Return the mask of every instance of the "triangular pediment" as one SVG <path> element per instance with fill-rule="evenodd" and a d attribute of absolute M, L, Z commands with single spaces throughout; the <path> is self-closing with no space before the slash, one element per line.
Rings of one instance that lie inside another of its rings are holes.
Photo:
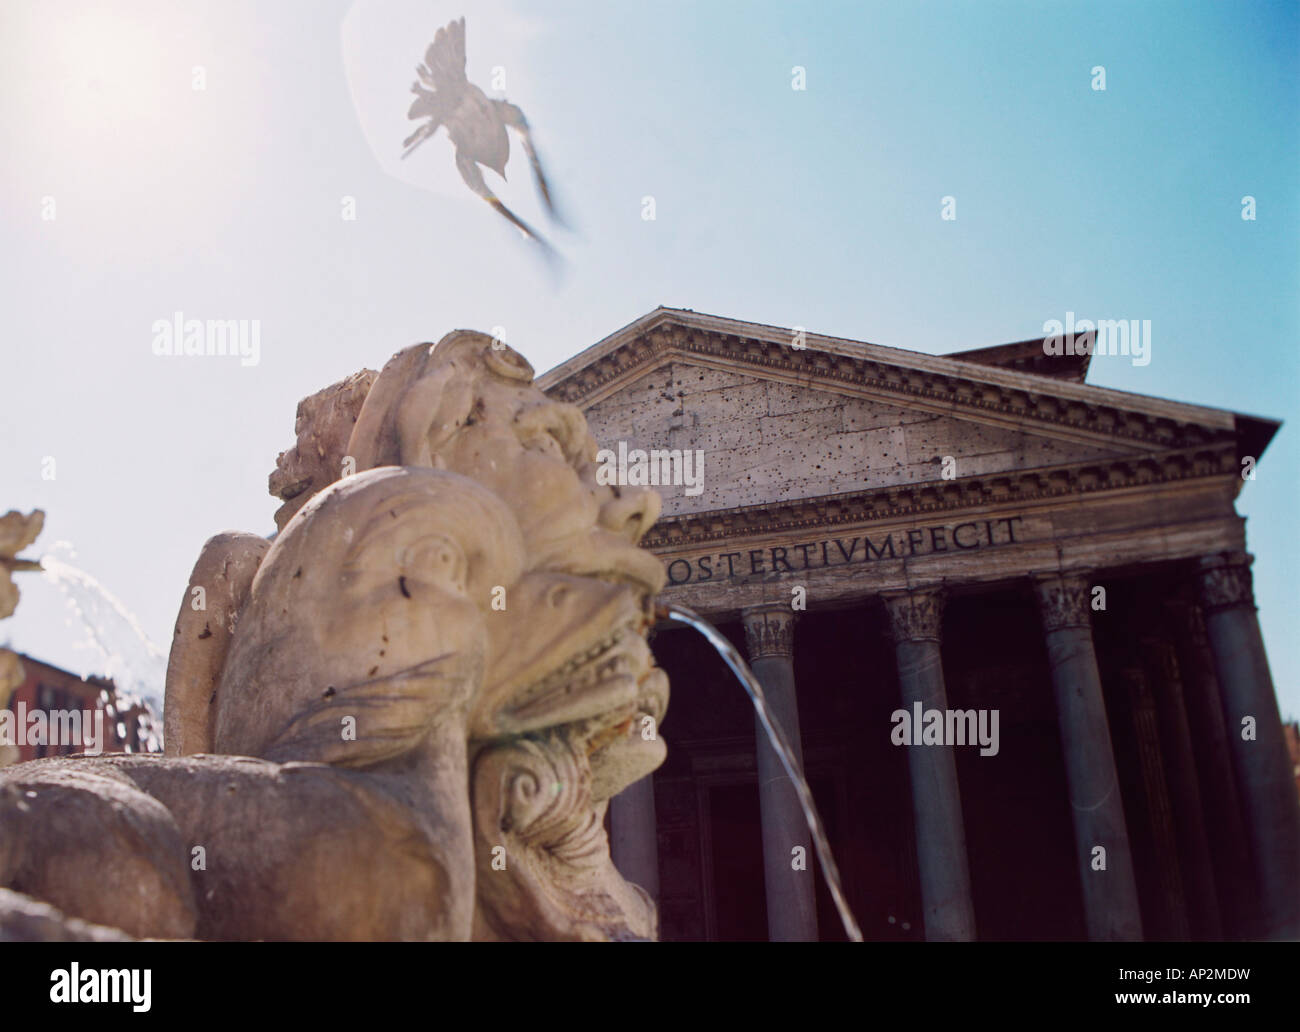
<path fill-rule="evenodd" d="M 589 428 L 601 446 L 617 452 L 620 442 L 634 458 L 636 450 L 692 450 L 696 456 L 692 483 L 657 483 L 666 515 L 713 510 L 1061 465 L 1141 454 L 1141 444 L 1128 440 L 1084 439 L 1035 426 L 1027 429 L 979 418 L 933 410 L 876 396 L 859 395 L 676 359 L 624 384 L 586 409 Z"/>
<path fill-rule="evenodd" d="M 695 449 L 705 453 L 702 490 L 686 484 L 658 484 L 666 517 L 831 497 L 925 489 L 937 497 L 1003 490 L 1088 490 L 1174 475 L 1224 475 L 1244 453 L 1258 456 L 1279 424 L 1221 410 L 1095 387 L 1080 382 L 1084 367 L 1028 363 L 1025 343 L 942 357 L 661 307 L 538 378 L 549 395 L 581 406 L 599 444 L 612 449 Z"/>

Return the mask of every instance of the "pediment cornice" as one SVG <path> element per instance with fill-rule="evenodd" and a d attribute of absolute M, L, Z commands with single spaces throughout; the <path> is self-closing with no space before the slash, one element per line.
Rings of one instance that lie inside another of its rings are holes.
<path fill-rule="evenodd" d="M 622 386 L 673 361 L 686 360 L 699 365 L 747 372 L 759 377 L 824 388 L 829 392 L 883 399 L 902 406 L 927 409 L 986 422 L 997 422 L 1068 438 L 1129 440 L 1151 451 L 1194 448 L 1237 438 L 1236 419 L 1230 411 L 1148 397 L 945 357 L 808 334 L 804 350 L 790 347 L 791 331 L 671 309 L 657 309 L 540 377 L 537 384 L 553 398 L 586 408 L 618 391 Z"/>

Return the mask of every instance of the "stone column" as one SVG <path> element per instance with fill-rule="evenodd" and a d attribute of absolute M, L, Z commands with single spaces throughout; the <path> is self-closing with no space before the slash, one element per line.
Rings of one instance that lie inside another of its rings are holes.
<path fill-rule="evenodd" d="M 629 881 L 643 888 L 657 904 L 659 896 L 658 851 L 653 774 L 648 774 L 625 789 L 610 801 L 610 847 L 611 857 L 620 874 Z"/>
<path fill-rule="evenodd" d="M 816 941 L 818 937 L 813 865 L 816 861 L 809 830 L 793 786 L 756 716 L 757 762 L 769 937 L 771 941 Z M 803 764 L 793 666 L 793 636 L 794 614 L 787 603 L 771 603 L 744 609 L 742 615 L 750 666 L 762 686 L 771 714 L 793 748 L 800 770 Z M 796 869 L 794 847 L 802 847 L 803 863 Z"/>
<path fill-rule="evenodd" d="M 1205 826 L 1214 859 L 1215 878 L 1224 930 L 1229 937 L 1248 938 L 1250 934 L 1250 916 L 1256 912 L 1256 893 L 1249 844 L 1236 785 L 1217 677 L 1200 607 L 1184 597 L 1174 597 L 1167 605 L 1171 626 L 1180 646 L 1182 678 L 1195 759 L 1205 811 Z"/>
<path fill-rule="evenodd" d="M 1142 666 L 1131 666 L 1114 672 L 1133 730 L 1133 756 L 1139 778 L 1128 804 L 1126 817 L 1134 822 L 1134 839 L 1147 841 L 1152 859 L 1141 885 L 1142 899 L 1147 903 L 1144 930 L 1148 937 L 1162 941 L 1186 941 L 1191 935 L 1179 847 L 1154 696 Z"/>
<path fill-rule="evenodd" d="M 1205 822 L 1200 780 L 1185 702 L 1181 672 L 1174 645 L 1161 637 L 1141 638 L 1140 647 L 1153 686 L 1169 799 L 1173 815 L 1186 906 L 1189 937 L 1195 941 L 1220 940 L 1223 935 L 1211 853 Z"/>
<path fill-rule="evenodd" d="M 975 938 L 975 922 L 958 779 L 952 745 L 920 745 L 921 727 L 915 726 L 914 709 L 947 711 L 947 703 L 939 643 L 943 596 L 939 589 L 890 592 L 882 596 L 889 616 L 895 646 L 903 707 L 914 724 L 912 744 L 907 747 L 912 791 L 917 857 L 926 940 L 969 941 Z"/>
<path fill-rule="evenodd" d="M 1254 934 L 1262 938 L 1300 939 L 1300 809 L 1267 660 L 1256 615 L 1250 569 L 1253 557 L 1243 552 L 1230 552 L 1200 560 L 1199 573 L 1206 628 L 1221 691 L 1227 736 L 1253 854 L 1260 899 L 1260 912 Z"/>
<path fill-rule="evenodd" d="M 1040 574 L 1034 578 L 1053 684 L 1075 834 L 1077 865 L 1080 876 L 1088 935 L 1091 940 L 1139 940 L 1143 934 L 1130 845 L 1091 630 L 1090 613 L 1091 582 L 1085 575 L 1075 574 Z M 1105 870 L 1094 870 L 1096 846 L 1105 849 Z"/>

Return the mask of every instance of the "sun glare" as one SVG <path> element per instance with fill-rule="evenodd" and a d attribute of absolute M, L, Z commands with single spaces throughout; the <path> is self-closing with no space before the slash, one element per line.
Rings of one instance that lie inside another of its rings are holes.
<path fill-rule="evenodd" d="M 50 20 L 51 61 L 44 71 L 53 89 L 32 99 L 51 123 L 67 127 L 84 143 L 88 137 L 109 145 L 129 143 L 136 130 L 155 126 L 163 112 L 168 93 L 178 90 L 184 83 L 168 82 L 163 70 L 169 62 L 158 25 L 122 12 L 92 7 Z"/>

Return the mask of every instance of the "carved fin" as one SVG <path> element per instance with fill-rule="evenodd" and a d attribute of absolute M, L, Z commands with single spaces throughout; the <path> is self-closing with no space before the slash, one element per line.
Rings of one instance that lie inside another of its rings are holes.
<path fill-rule="evenodd" d="M 164 750 L 167 755 L 178 756 L 212 751 L 217 688 L 237 621 L 250 596 L 252 583 L 271 542 L 257 535 L 241 532 L 225 532 L 207 540 L 195 565 L 180 606 L 166 676 L 164 715 Z"/>

